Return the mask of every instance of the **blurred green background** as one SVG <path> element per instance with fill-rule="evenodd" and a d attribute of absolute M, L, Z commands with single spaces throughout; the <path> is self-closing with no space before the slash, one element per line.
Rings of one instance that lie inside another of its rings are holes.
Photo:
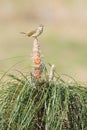
<path fill-rule="evenodd" d="M 55 64 L 57 72 L 60 74 L 63 73 L 63 74 L 67 74 L 73 77 L 78 81 L 85 82 L 87 82 L 87 1 L 85 0 L 0 0 L 0 72 L 2 75 L 2 72 L 8 70 L 12 65 L 17 64 L 13 68 L 12 70 L 18 69 L 23 71 L 26 72 L 30 71 L 32 67 L 32 53 L 33 39 L 31 38 L 26 37 L 20 34 L 21 31 L 26 31 L 31 30 L 35 28 L 40 24 L 44 24 L 44 32 L 39 38 L 41 48 L 41 52 L 44 56 L 43 60 L 46 64 L 48 63 Z"/>

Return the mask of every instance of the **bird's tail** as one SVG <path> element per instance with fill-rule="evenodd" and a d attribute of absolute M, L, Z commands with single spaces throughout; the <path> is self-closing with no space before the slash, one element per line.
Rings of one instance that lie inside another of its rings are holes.
<path fill-rule="evenodd" d="M 27 34 L 24 32 L 19 32 L 22 34 Z"/>

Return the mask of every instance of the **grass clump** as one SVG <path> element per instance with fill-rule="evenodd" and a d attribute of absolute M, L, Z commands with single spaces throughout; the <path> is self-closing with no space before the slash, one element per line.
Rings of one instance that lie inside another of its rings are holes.
<path fill-rule="evenodd" d="M 87 128 L 87 87 L 85 86 L 81 86 L 77 84 L 68 84 L 63 82 L 59 80 L 53 81 L 49 81 L 42 79 L 38 80 L 29 78 L 30 77 L 25 76 L 20 79 L 14 75 L 10 75 L 11 79 L 10 81 L 5 83 L 1 83 L 1 87 L 2 85 L 4 86 L 0 88 L 0 130 L 86 130 Z"/>

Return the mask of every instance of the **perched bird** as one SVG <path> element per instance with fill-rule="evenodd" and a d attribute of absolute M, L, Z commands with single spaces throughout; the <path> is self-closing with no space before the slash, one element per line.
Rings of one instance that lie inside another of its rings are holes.
<path fill-rule="evenodd" d="M 42 24 L 38 26 L 37 29 L 33 30 L 29 32 L 21 32 L 21 34 L 24 34 L 29 37 L 37 38 L 43 31 L 43 25 Z"/>

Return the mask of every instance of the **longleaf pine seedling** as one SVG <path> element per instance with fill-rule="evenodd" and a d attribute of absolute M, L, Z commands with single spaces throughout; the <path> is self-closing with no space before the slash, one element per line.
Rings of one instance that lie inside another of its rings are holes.
<path fill-rule="evenodd" d="M 63 80 L 65 79 L 61 79 L 61 76 L 57 75 L 54 64 L 50 65 L 50 71 L 48 70 L 46 65 L 43 62 L 40 49 L 40 45 L 38 40 L 38 36 L 36 37 L 32 37 L 34 38 L 33 51 L 32 58 L 33 62 L 33 66 L 31 71 L 29 75 L 24 74 L 20 70 L 19 72 L 21 76 L 12 74 L 13 73 L 6 72 L 3 76 L 0 81 L 0 130 L 87 130 L 87 87 L 86 85 L 82 86 L 75 82 L 71 83 L 68 83 Z M 6 80 L 3 81 L 4 76 Z"/>

